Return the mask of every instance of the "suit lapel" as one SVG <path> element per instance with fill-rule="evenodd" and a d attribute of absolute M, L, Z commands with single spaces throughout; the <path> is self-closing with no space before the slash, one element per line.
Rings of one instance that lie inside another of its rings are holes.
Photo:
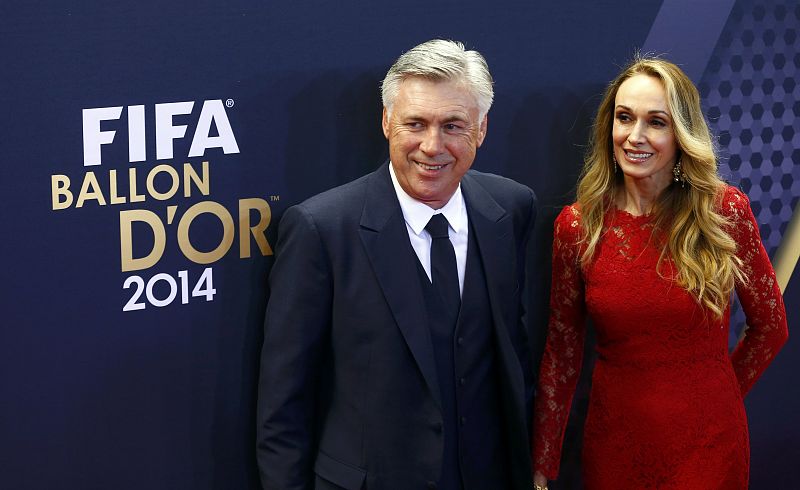
<path fill-rule="evenodd" d="M 461 184 L 467 206 L 469 219 L 473 229 L 484 269 L 497 342 L 497 350 L 504 374 L 513 388 L 510 392 L 517 398 L 515 406 L 525 407 L 524 393 L 525 389 L 519 361 L 509 335 L 509 328 L 517 328 L 517 325 L 506 325 L 505 306 L 514 295 L 516 272 L 516 250 L 511 217 L 477 181 L 468 173 L 462 179 Z"/>
<path fill-rule="evenodd" d="M 392 184 L 387 162 L 380 169 L 372 174 L 367 189 L 359 230 L 362 242 L 395 320 L 437 404 L 442 408 L 432 343 L 428 327 L 424 299 L 417 272 L 416 255 L 410 243 L 403 215 Z"/>

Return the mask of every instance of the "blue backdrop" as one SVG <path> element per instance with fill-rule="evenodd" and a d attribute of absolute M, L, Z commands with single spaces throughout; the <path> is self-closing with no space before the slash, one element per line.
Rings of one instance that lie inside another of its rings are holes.
<path fill-rule="evenodd" d="M 800 90 L 796 84 L 800 68 L 800 8 L 791 0 L 644 1 L 544 2 L 407 1 L 400 3 L 306 1 L 302 2 L 233 1 L 83 2 L 39 1 L 0 6 L 0 108 L 3 255 L 0 333 L 0 489 L 258 489 L 254 452 L 255 390 L 271 250 L 280 216 L 287 206 L 374 169 L 388 155 L 380 126 L 379 80 L 400 52 L 433 37 L 458 39 L 485 54 L 496 82 L 496 102 L 489 116 L 489 131 L 474 168 L 507 175 L 534 188 L 544 208 L 536 239 L 540 273 L 535 304 L 546 302 L 551 223 L 561 206 L 571 201 L 591 118 L 605 85 L 637 48 L 662 53 L 683 66 L 700 87 L 723 153 L 723 174 L 750 194 L 770 254 L 780 246 L 800 193 Z M 800 367 L 800 345 L 793 337 L 746 400 L 751 427 L 752 489 L 791 488 L 800 477 L 800 429 L 795 422 L 800 403 L 793 377 Z M 578 397 L 559 488 L 580 488 L 577 454 L 584 397 Z M 785 293 L 791 329 L 799 325 L 800 275 L 796 271 Z M 534 351 L 541 350 L 546 312 L 541 310 Z"/>

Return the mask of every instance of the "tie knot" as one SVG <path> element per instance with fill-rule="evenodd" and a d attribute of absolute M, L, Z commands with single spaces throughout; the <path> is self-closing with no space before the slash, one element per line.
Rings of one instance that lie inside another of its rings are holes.
<path fill-rule="evenodd" d="M 430 234 L 433 239 L 442 238 L 449 238 L 448 226 L 448 222 L 443 214 L 434 214 L 429 221 L 425 228 Z"/>

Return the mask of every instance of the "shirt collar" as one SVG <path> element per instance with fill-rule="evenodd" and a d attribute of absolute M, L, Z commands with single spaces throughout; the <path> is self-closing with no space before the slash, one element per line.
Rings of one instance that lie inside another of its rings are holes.
<path fill-rule="evenodd" d="M 398 182 L 393 166 L 390 161 L 390 176 L 403 213 L 404 219 L 415 234 L 420 235 L 430 219 L 435 214 L 440 213 L 444 215 L 452 229 L 459 234 L 463 233 L 468 225 L 466 210 L 460 184 L 448 202 L 441 209 L 436 210 L 417 200 L 408 195 Z"/>

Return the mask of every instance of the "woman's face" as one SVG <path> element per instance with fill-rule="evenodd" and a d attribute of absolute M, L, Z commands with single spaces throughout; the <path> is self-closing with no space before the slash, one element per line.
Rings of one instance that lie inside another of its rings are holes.
<path fill-rule="evenodd" d="M 646 75 L 640 74 L 628 79 L 620 85 L 615 98 L 614 117 L 612 135 L 615 157 L 626 180 L 640 181 L 645 179 L 661 191 L 669 185 L 678 149 L 671 115 L 668 108 L 665 90 L 660 79 Z"/>

